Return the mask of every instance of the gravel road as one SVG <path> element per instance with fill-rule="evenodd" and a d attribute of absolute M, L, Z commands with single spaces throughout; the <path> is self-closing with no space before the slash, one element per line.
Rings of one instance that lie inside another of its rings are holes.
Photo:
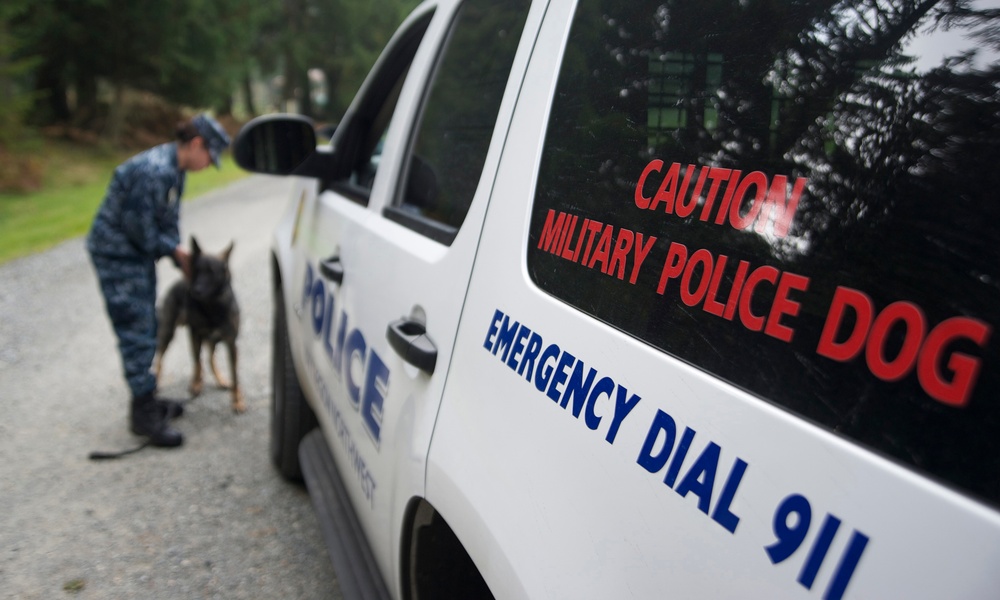
<path fill-rule="evenodd" d="M 170 450 L 150 448 L 116 461 L 88 461 L 88 452 L 133 447 L 138 440 L 127 431 L 128 396 L 112 331 L 82 239 L 74 239 L 47 252 L 0 265 L 0 598 L 36 599 L 341 598 L 305 488 L 283 482 L 268 459 L 270 380 L 270 302 L 267 255 L 271 229 L 288 201 L 289 180 L 254 176 L 184 204 L 181 221 L 183 239 L 194 232 L 205 252 L 219 251 L 232 239 L 236 242 L 231 264 L 242 315 L 240 374 L 249 411 L 241 416 L 231 413 L 228 392 L 215 388 L 209 374 L 204 393 L 189 403 L 177 426 L 186 435 L 183 448 Z M 184 399 L 191 371 L 186 331 L 181 332 L 167 352 L 161 389 L 168 396 Z M 179 275 L 168 261 L 160 261 L 160 293 Z"/>

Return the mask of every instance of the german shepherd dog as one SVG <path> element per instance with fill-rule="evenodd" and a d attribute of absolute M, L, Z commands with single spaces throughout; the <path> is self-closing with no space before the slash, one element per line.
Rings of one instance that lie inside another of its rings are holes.
<path fill-rule="evenodd" d="M 201 350 L 204 345 L 208 348 L 209 364 L 213 375 L 220 387 L 231 390 L 232 408 L 237 414 L 245 411 L 243 395 L 238 382 L 236 341 L 239 329 L 240 311 L 231 284 L 231 275 L 228 263 L 233 247 L 232 241 L 219 255 L 204 254 L 193 236 L 191 242 L 191 280 L 183 279 L 172 286 L 162 300 L 157 312 L 158 322 L 157 347 L 154 362 L 154 371 L 158 382 L 162 367 L 162 358 L 178 326 L 187 325 L 189 331 L 194 371 L 189 388 L 192 397 L 199 395 L 203 386 Z M 224 343 L 228 351 L 231 370 L 231 384 L 220 374 L 215 361 L 215 347 L 220 342 Z"/>

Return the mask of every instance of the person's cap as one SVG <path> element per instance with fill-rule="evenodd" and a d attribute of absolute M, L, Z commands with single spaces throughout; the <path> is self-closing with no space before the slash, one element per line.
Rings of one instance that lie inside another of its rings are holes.
<path fill-rule="evenodd" d="M 192 119 L 192 123 L 198 131 L 205 143 L 206 148 L 209 152 L 212 162 L 216 168 L 220 168 L 219 155 L 230 145 L 230 139 L 227 133 L 217 121 L 203 113 L 196 116 Z"/>

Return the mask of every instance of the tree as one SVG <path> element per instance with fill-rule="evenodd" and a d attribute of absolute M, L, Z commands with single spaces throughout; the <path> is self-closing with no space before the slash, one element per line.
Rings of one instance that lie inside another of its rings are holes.
<path fill-rule="evenodd" d="M 33 99 L 30 87 L 25 85 L 28 73 L 32 70 L 37 62 L 34 58 L 22 55 L 20 51 L 23 42 L 12 33 L 11 21 L 27 8 L 28 0 L 12 0 L 0 6 L 0 190 L 32 189 L 40 185 L 41 169 L 34 159 L 19 152 L 28 138 L 24 118 L 31 106 Z"/>
<path fill-rule="evenodd" d="M 19 50 L 22 42 L 14 36 L 11 26 L 11 20 L 27 9 L 28 0 L 12 0 L 0 6 L 0 148 L 11 145 L 19 139 L 22 133 L 23 117 L 30 108 L 33 98 L 32 94 L 23 85 L 28 72 L 33 69 L 37 61 L 32 57 L 19 56 Z"/>
<path fill-rule="evenodd" d="M 322 118 L 334 118 L 342 113 L 392 32 L 418 0 L 383 0 L 372 4 L 341 0 L 261 0 L 250 4 L 242 0 L 178 0 L 168 3 L 98 0 L 12 0 L 4 5 L 7 23 L 18 32 L 20 44 L 12 58 L 38 57 L 37 63 L 23 63 L 33 90 L 31 114 L 35 124 L 65 123 L 118 138 L 126 118 L 125 94 L 129 90 L 151 92 L 176 105 L 210 108 L 224 114 L 231 111 L 234 91 L 244 89 L 249 111 L 253 115 L 251 80 L 283 72 L 285 99 L 298 99 L 301 112 Z M 322 103 L 312 107 L 311 86 L 307 74 L 312 68 L 324 72 L 328 92 Z"/>
<path fill-rule="evenodd" d="M 115 93 L 104 122 L 104 130 L 115 138 L 124 118 L 122 99 L 125 90 L 133 89 L 153 92 L 176 104 L 217 108 L 229 106 L 232 91 L 248 70 L 246 57 L 260 23 L 260 10 L 237 0 L 185 0 L 171 3 L 131 2 L 127 0 L 41 0 L 32 4 L 17 19 L 17 27 L 24 32 L 25 51 L 42 59 L 33 74 L 37 96 L 34 112 L 37 123 L 67 122 L 86 127 L 95 125 L 104 118 L 98 105 L 99 84 L 106 82 Z M 76 100 L 72 107 L 69 101 L 71 96 Z"/>
<path fill-rule="evenodd" d="M 354 94 L 392 34 L 405 17 L 418 4 L 417 0 L 383 0 L 379 2 L 355 2 L 348 0 L 325 1 L 313 0 L 284 0 L 285 13 L 283 27 L 285 89 L 284 100 L 299 100 L 301 112 L 313 117 L 335 120 L 345 111 Z M 326 103 L 322 106 L 312 106 L 310 84 L 307 74 L 310 69 L 319 69 L 323 74 L 326 87 Z"/>

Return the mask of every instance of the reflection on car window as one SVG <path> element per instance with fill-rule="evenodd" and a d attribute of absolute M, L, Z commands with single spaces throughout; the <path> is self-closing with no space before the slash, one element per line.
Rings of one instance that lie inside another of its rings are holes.
<path fill-rule="evenodd" d="M 995 47 L 1000 31 L 1000 14 L 967 1 L 795 3 L 709 1 L 647 2 L 584 0 L 578 8 L 552 108 L 528 241 L 528 265 L 533 281 L 553 295 L 673 355 L 825 427 L 992 502 L 1000 504 L 1000 360 L 996 328 L 1000 323 L 1000 207 L 995 190 L 1000 189 L 1000 92 Z M 962 48 L 943 47 L 935 63 L 905 52 L 936 27 L 961 34 Z M 747 23 L 766 23 L 767 38 Z"/>
<path fill-rule="evenodd" d="M 436 69 L 414 142 L 404 190 L 399 205 L 387 211 L 387 216 L 401 221 L 442 242 L 449 243 L 463 222 L 476 190 L 517 46 L 527 13 L 529 1 L 521 0 L 500 3 L 487 0 L 469 0 L 460 7 L 442 57 Z"/>
<path fill-rule="evenodd" d="M 371 190 L 379 164 L 390 120 L 395 108 L 400 92 L 408 71 L 408 65 L 396 78 L 389 92 L 383 101 L 380 108 L 373 118 L 369 129 L 359 150 L 355 165 L 350 177 L 350 184 L 365 190 Z"/>
<path fill-rule="evenodd" d="M 339 158 L 337 172 L 331 175 L 330 185 L 334 185 L 349 198 L 362 204 L 367 204 L 380 162 L 382 150 L 388 127 L 412 61 L 434 13 L 429 11 L 400 33 L 386 49 L 380 60 L 380 67 L 365 84 L 363 95 L 356 99 L 342 123 L 336 127 L 332 143 Z"/>

